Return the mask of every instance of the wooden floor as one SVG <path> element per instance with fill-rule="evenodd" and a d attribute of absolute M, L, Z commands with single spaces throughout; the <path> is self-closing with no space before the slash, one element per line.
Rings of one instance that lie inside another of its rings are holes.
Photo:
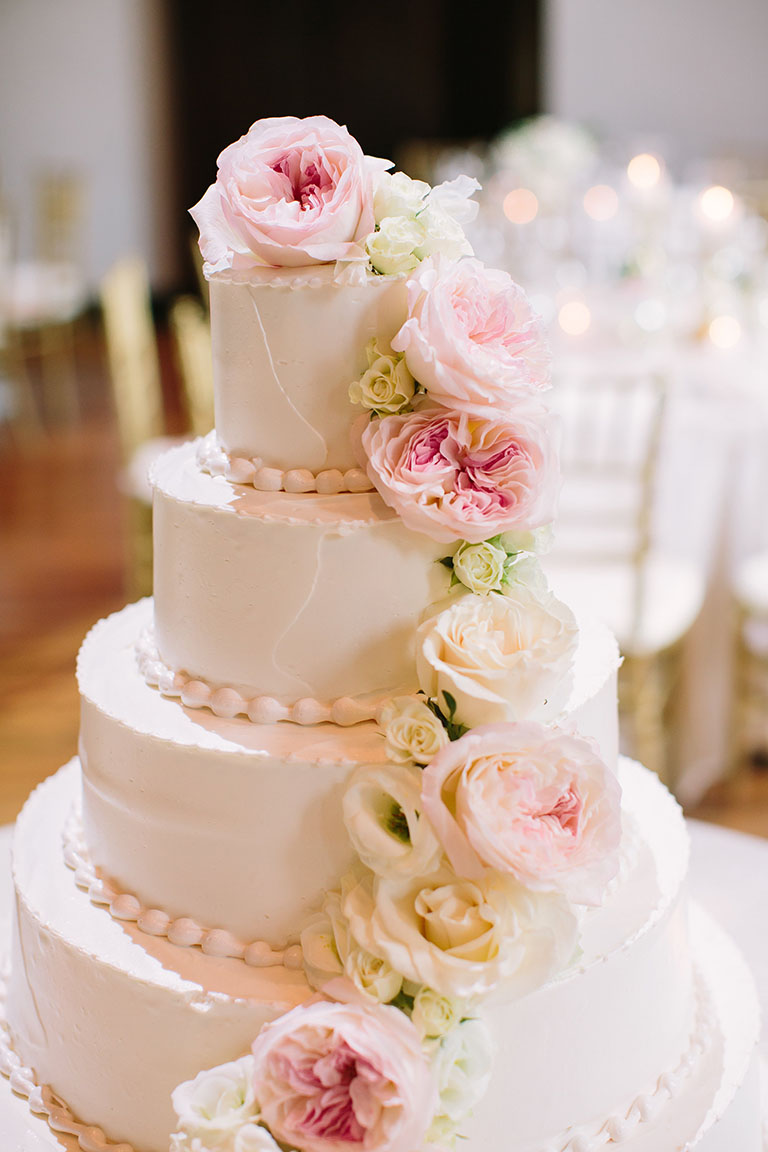
<path fill-rule="evenodd" d="M 75 655 L 85 632 L 100 617 L 121 607 L 126 600 L 124 508 L 118 485 L 119 452 L 101 344 L 97 327 L 84 332 L 78 346 L 79 418 L 67 423 L 48 423 L 46 430 L 34 437 L 23 436 L 15 425 L 0 424 L 0 824 L 13 821 L 29 791 L 77 752 L 78 700 L 74 677 Z M 744 772 L 738 779 L 713 791 L 692 815 L 768 837 L 768 773 Z M 165 345 L 161 344 L 169 431 L 179 431 L 180 419 L 176 385 Z"/>

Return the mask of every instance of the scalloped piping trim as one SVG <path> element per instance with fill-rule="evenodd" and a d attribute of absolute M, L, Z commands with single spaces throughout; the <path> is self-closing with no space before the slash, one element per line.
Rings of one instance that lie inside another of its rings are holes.
<path fill-rule="evenodd" d="M 82 1152 L 105 1152 L 108 1148 L 112 1152 L 134 1152 L 133 1146 L 125 1142 L 117 1143 L 107 1138 L 101 1128 L 76 1120 L 68 1107 L 53 1091 L 49 1085 L 38 1085 L 33 1071 L 23 1064 L 13 1048 L 5 1017 L 6 981 L 4 975 L 0 980 L 0 1073 L 8 1079 L 12 1090 L 27 1100 L 31 1111 L 37 1115 L 44 1116 L 53 1132 L 75 1137 Z"/>
<path fill-rule="evenodd" d="M 364 700 L 344 697 L 326 703 L 310 697 L 300 699 L 291 704 L 285 704 L 270 696 L 246 697 L 233 687 L 226 686 L 213 688 L 202 680 L 193 678 L 182 672 L 174 672 L 159 656 L 151 631 L 145 630 L 136 643 L 136 654 L 139 671 L 149 685 L 157 688 L 165 696 L 178 697 L 186 708 L 208 708 L 219 717 L 229 719 L 242 715 L 257 724 L 270 724 L 286 721 L 306 726 L 330 722 L 342 727 L 349 727 L 375 718 L 388 697 Z"/>
<path fill-rule="evenodd" d="M 606 1146 L 627 1141 L 640 1125 L 656 1119 L 664 1107 L 676 1097 L 701 1058 L 709 1049 L 716 1027 L 716 1019 L 710 994 L 700 977 L 694 976 L 696 1016 L 688 1047 L 672 1070 L 662 1073 L 650 1089 L 638 1094 L 626 1110 L 618 1111 L 599 1121 L 597 1127 L 583 1125 L 576 1131 L 568 1130 L 540 1148 L 539 1152 L 596 1152 Z"/>
<path fill-rule="evenodd" d="M 299 971 L 303 966 L 302 950 L 299 944 L 290 945 L 284 949 L 273 949 L 266 941 L 243 942 L 227 930 L 206 928 L 190 917 L 171 918 L 164 910 L 144 906 L 135 895 L 121 891 L 99 876 L 87 853 L 79 814 L 74 809 L 65 822 L 62 837 L 65 864 L 74 872 L 74 880 L 78 887 L 87 892 L 90 900 L 95 905 L 104 907 L 115 920 L 134 922 L 143 934 L 153 937 L 165 937 L 172 944 L 184 947 L 200 947 L 203 953 L 214 957 L 239 959 L 251 967 L 262 968 L 281 966 Z"/>
<path fill-rule="evenodd" d="M 268 492 L 284 491 L 293 494 L 316 493 L 326 495 L 345 493 L 361 493 L 373 491 L 374 486 L 363 469 L 352 468 L 343 472 L 338 469 L 326 469 L 315 473 L 305 468 L 296 468 L 288 470 L 265 466 L 260 458 L 229 455 L 219 444 L 213 432 L 198 442 L 196 457 L 199 468 L 213 476 L 223 476 L 232 483 L 251 485 L 259 491 Z"/>

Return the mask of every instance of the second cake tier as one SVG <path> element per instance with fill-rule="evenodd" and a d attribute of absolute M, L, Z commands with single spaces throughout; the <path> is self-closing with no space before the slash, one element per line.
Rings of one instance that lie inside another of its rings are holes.
<path fill-rule="evenodd" d="M 175 918 L 193 918 L 200 927 L 227 930 L 243 945 L 261 941 L 282 948 L 355 858 L 342 818 L 341 799 L 346 783 L 357 765 L 381 766 L 386 762 L 385 740 L 373 721 L 342 728 L 336 725 L 255 724 L 244 718 L 217 717 L 208 709 L 186 707 L 146 684 L 136 663 L 136 640 L 152 621 L 151 600 L 131 606 L 97 625 L 85 640 L 77 665 L 82 704 L 80 752 L 84 773 L 83 819 L 85 844 L 95 866 L 145 907 Z M 583 628 L 566 722 L 596 740 L 607 763 L 615 768 L 617 756 L 615 648 L 607 629 Z"/>

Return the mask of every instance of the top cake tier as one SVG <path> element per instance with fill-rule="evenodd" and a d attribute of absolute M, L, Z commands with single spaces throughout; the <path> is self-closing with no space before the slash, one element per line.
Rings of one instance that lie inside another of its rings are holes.
<path fill-rule="evenodd" d="M 314 474 L 328 469 L 348 470 L 356 465 L 349 431 L 356 413 L 348 398 L 348 385 L 366 370 L 366 344 L 377 337 L 386 347 L 406 318 L 405 278 L 368 276 L 361 285 L 338 284 L 332 264 L 308 269 L 263 269 L 246 273 L 222 272 L 210 278 L 212 339 L 216 431 L 222 448 L 231 456 L 260 461 L 264 467 L 283 470 L 307 469 Z"/>

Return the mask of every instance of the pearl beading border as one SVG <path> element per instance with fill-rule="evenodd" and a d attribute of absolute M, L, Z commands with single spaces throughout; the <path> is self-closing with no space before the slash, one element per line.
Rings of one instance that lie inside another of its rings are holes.
<path fill-rule="evenodd" d="M 244 716 L 253 723 L 269 725 L 285 721 L 307 726 L 330 722 L 342 727 L 348 727 L 376 718 L 386 698 L 366 702 L 349 697 L 342 697 L 330 702 L 322 702 L 310 697 L 300 699 L 291 704 L 285 704 L 270 696 L 260 695 L 248 698 L 231 686 L 223 686 L 215 689 L 200 679 L 194 679 L 183 672 L 174 672 L 160 657 L 151 632 L 145 629 L 136 644 L 136 654 L 139 671 L 149 685 L 157 688 L 163 695 L 179 698 L 184 706 L 195 709 L 207 708 L 220 718 L 231 719 L 237 716 Z"/>
<path fill-rule="evenodd" d="M 233 483 L 252 486 L 262 492 L 284 492 L 294 494 L 316 493 L 323 495 L 372 492 L 374 487 L 365 471 L 359 468 L 343 470 L 331 468 L 314 473 L 308 468 L 297 468 L 286 470 L 265 466 L 259 457 L 250 458 L 227 454 L 217 441 L 215 433 L 211 433 L 198 442 L 196 459 L 200 469 L 214 476 L 223 476 Z"/>
<path fill-rule="evenodd" d="M 299 970 L 303 968 L 303 956 L 300 944 L 290 945 L 283 949 L 274 949 L 265 941 L 244 942 L 227 930 L 206 928 L 190 917 L 173 918 L 160 909 L 145 906 L 135 895 L 121 891 L 109 882 L 99 877 L 88 855 L 84 841 L 80 817 L 76 809 L 69 813 L 62 834 L 64 862 L 74 873 L 75 885 L 87 892 L 92 904 L 104 907 L 115 920 L 135 923 L 141 932 L 152 937 L 164 937 L 172 944 L 183 947 L 199 947 L 204 954 L 214 957 L 239 959 L 249 966 L 259 968 L 282 966 L 288 969 Z"/>
<path fill-rule="evenodd" d="M 652 1088 L 639 1094 L 624 1112 L 616 1112 L 600 1122 L 598 1129 L 588 1132 L 584 1126 L 575 1132 L 565 1132 L 541 1148 L 538 1152 L 596 1152 L 606 1146 L 628 1140 L 639 1126 L 656 1118 L 666 1104 L 672 1101 L 712 1043 L 716 1027 L 716 1018 L 710 995 L 699 976 L 694 978 L 696 1015 L 688 1047 L 673 1070 L 661 1074 Z"/>
<path fill-rule="evenodd" d="M 56 1133 L 72 1136 L 76 1139 L 82 1152 L 134 1152 L 133 1146 L 125 1142 L 115 1143 L 106 1136 L 101 1128 L 78 1121 L 73 1116 L 69 1108 L 52 1090 L 49 1085 L 38 1085 L 33 1070 L 23 1064 L 14 1049 L 5 1019 L 6 977 L 4 973 L 0 979 L 0 1073 L 9 1080 L 11 1090 L 26 1099 L 32 1113 L 46 1118 L 49 1126 Z"/>

